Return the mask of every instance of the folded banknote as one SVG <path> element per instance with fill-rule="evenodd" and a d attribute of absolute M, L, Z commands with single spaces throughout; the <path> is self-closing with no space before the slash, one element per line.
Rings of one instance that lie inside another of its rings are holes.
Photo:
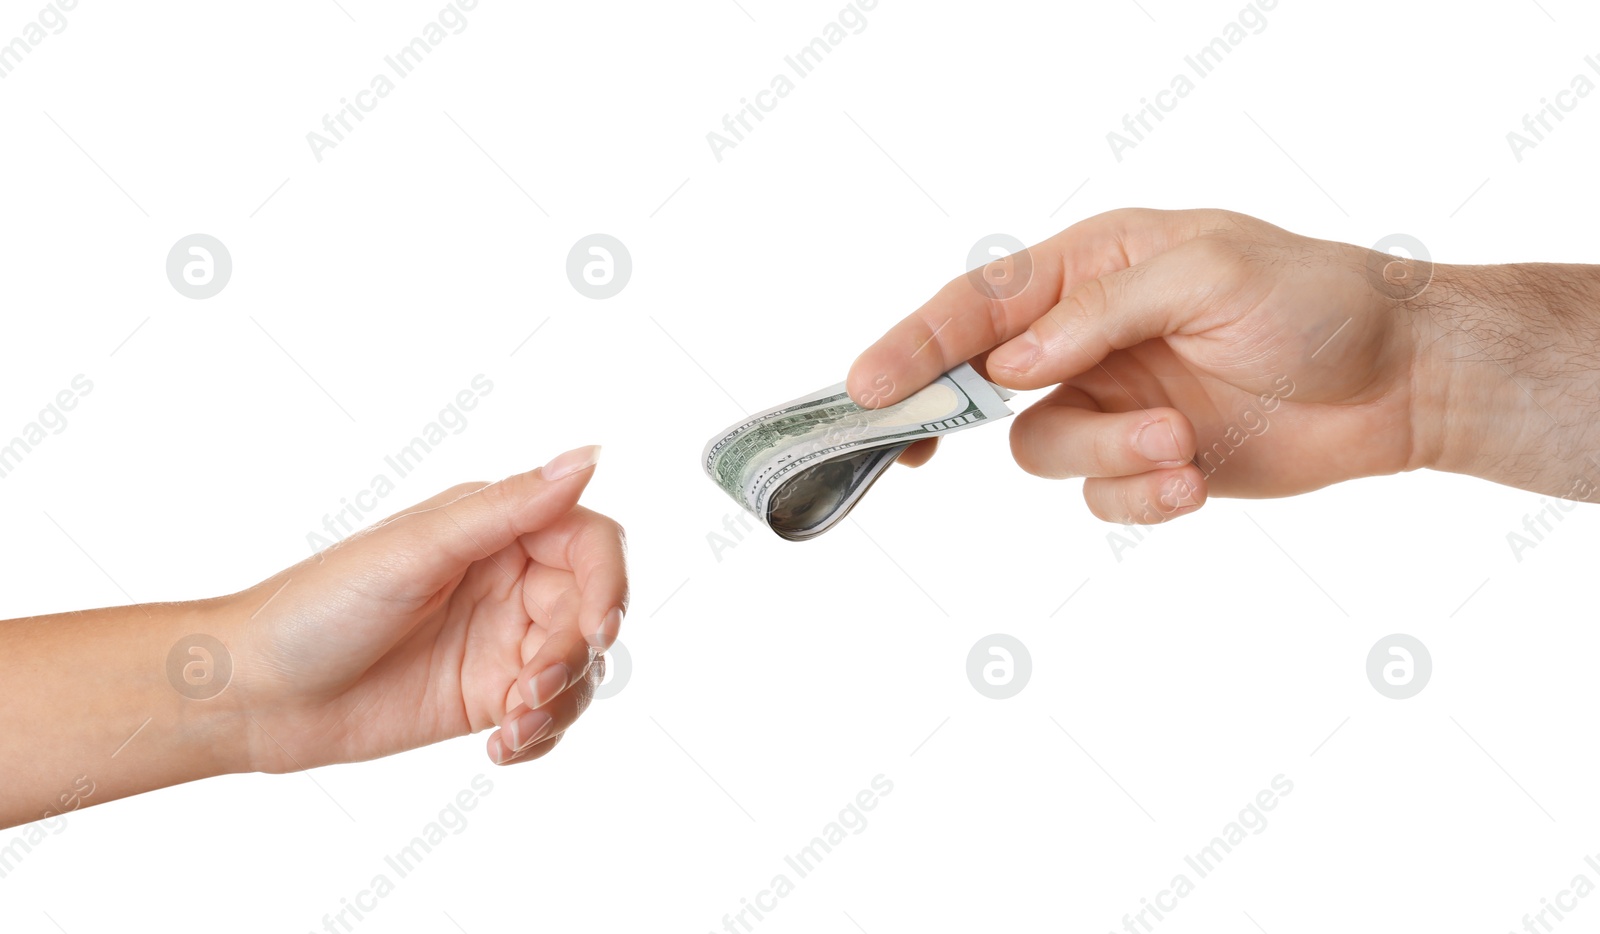
<path fill-rule="evenodd" d="M 702 460 L 706 474 L 736 501 L 784 539 L 795 541 L 813 538 L 837 524 L 909 444 L 998 420 L 1013 414 L 1005 403 L 1012 393 L 983 379 L 965 362 L 899 403 L 867 410 L 852 402 L 843 382 L 753 415 L 718 433 L 705 447 Z"/>

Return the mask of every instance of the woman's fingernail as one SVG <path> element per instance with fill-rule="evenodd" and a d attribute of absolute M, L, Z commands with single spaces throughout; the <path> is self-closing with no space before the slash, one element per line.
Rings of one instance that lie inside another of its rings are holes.
<path fill-rule="evenodd" d="M 553 459 L 541 469 L 541 475 L 545 481 L 556 481 L 597 464 L 602 447 L 598 445 L 591 445 L 572 450 L 559 455 Z"/>
<path fill-rule="evenodd" d="M 1037 336 L 1030 329 L 994 351 L 987 362 L 989 366 L 1021 373 L 1032 369 L 1041 356 L 1043 349 Z"/>
<path fill-rule="evenodd" d="M 510 737 L 508 732 L 503 729 L 491 739 L 492 750 L 491 757 L 497 765 L 504 765 L 515 760 L 519 754 L 518 750 L 512 749 L 510 745 Z"/>
<path fill-rule="evenodd" d="M 604 652 L 608 650 L 618 637 L 623 619 L 623 611 L 618 607 L 612 609 L 606 614 L 597 628 L 591 641 L 592 645 L 600 652 Z"/>
<path fill-rule="evenodd" d="M 566 689 L 570 678 L 570 671 L 564 663 L 558 663 L 545 669 L 530 679 L 528 707 L 537 708 L 548 702 Z"/>
<path fill-rule="evenodd" d="M 541 739 L 549 729 L 553 721 L 551 715 L 543 711 L 529 710 L 516 717 L 508 726 L 510 736 L 509 747 L 512 752 L 520 751 Z"/>
<path fill-rule="evenodd" d="M 1135 449 L 1144 457 L 1152 462 L 1161 463 L 1177 461 L 1181 459 L 1181 452 L 1175 432 L 1167 420 L 1158 420 L 1150 423 L 1141 428 L 1135 436 Z"/>

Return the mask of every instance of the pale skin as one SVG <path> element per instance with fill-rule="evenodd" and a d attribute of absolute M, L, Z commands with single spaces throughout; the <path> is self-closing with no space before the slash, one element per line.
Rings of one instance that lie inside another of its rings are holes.
<path fill-rule="evenodd" d="M 629 602 L 622 530 L 614 521 L 577 505 L 599 455 L 592 446 L 561 454 L 543 468 L 491 484 L 473 483 L 448 490 L 240 593 L 208 600 L 104 609 L 0 622 L 0 764 L 0 827 L 26 823 L 145 791 L 226 773 L 294 771 L 326 764 L 370 759 L 489 729 L 485 753 L 498 766 L 534 761 L 552 750 L 589 703 Z M 193 676 L 204 695 L 217 659 L 183 650 L 193 634 L 211 636 L 224 646 L 232 675 L 215 695 L 197 698 L 179 690 Z M 180 644 L 176 676 L 170 659 Z"/>
<path fill-rule="evenodd" d="M 1432 266 L 1345 244 L 1299 236 L 1248 216 L 1217 210 L 1171 211 L 1128 209 L 1092 217 L 1027 250 L 1032 270 L 1025 287 L 995 288 L 971 277 L 957 278 L 860 355 L 849 372 L 848 391 L 864 407 L 893 404 L 967 359 L 1012 390 L 1052 390 L 1014 420 L 1011 453 L 1026 472 L 1049 478 L 1081 477 L 1089 511 L 1103 520 L 1134 524 L 1161 523 L 1197 511 L 1209 496 L 1274 497 L 1302 493 L 1348 479 L 1426 468 L 1466 474 L 1549 495 L 1590 502 L 1600 497 L 1600 267 L 1573 265 Z M 933 455 L 932 442 L 909 448 L 901 460 L 916 467 Z"/>
<path fill-rule="evenodd" d="M 1572 500 L 1600 497 L 1597 360 L 1600 355 L 1600 267 L 1571 265 L 1429 266 L 1300 235 L 1230 212 L 1123 210 L 1091 218 L 1028 250 L 1032 273 L 1019 291 L 991 289 L 957 278 L 860 356 L 848 376 L 851 395 L 867 408 L 895 403 L 969 358 L 997 382 L 1018 390 L 1055 388 L 1012 423 L 1012 454 L 1025 470 L 1046 477 L 1081 477 L 1089 509 L 1102 520 L 1163 523 L 1199 509 L 1209 495 L 1263 497 L 1297 494 L 1344 480 L 1426 467 L 1471 475 Z M 157 788 L 235 771 L 284 772 L 376 757 L 487 729 L 487 756 L 498 765 L 533 761 L 551 750 L 588 704 L 598 677 L 597 657 L 614 642 L 628 601 L 623 536 L 616 523 L 576 505 L 598 453 L 588 447 L 560 456 L 539 471 L 449 490 L 243 592 L 211 600 L 115 608 L 0 623 L 0 827 L 18 824 Z M 204 700 L 184 695 L 169 675 L 171 651 L 194 633 L 216 637 L 233 665 L 226 688 Z M 916 465 L 933 453 L 924 443 L 901 458 Z"/>

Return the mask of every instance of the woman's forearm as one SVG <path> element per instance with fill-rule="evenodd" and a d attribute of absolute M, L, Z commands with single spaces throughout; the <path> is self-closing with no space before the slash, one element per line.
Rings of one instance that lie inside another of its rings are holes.
<path fill-rule="evenodd" d="M 82 807 L 204 777 L 240 770 L 241 732 L 250 721 L 239 713 L 223 681 L 227 661 L 201 643 L 191 652 L 188 637 L 216 631 L 211 602 L 120 607 L 0 622 L 0 768 L 0 827 L 29 823 Z"/>

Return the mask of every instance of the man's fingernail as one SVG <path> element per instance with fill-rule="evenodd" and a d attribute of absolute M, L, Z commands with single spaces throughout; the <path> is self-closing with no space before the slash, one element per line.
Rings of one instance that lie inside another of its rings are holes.
<path fill-rule="evenodd" d="M 543 737 L 553 722 L 551 715 L 543 711 L 529 710 L 516 717 L 508 726 L 510 737 L 509 747 L 512 752 L 520 751 Z"/>
<path fill-rule="evenodd" d="M 1196 487 L 1187 479 L 1179 477 L 1165 483 L 1161 501 L 1170 514 L 1175 514 L 1179 511 L 1199 506 Z"/>
<path fill-rule="evenodd" d="M 591 641 L 592 645 L 601 652 L 606 652 L 617 639 L 623 620 L 623 611 L 618 606 L 607 613 L 597 628 Z"/>
<path fill-rule="evenodd" d="M 559 455 L 553 459 L 541 469 L 541 475 L 545 481 L 556 481 L 597 464 L 602 447 L 598 445 L 591 445 L 572 450 Z"/>
<path fill-rule="evenodd" d="M 1158 463 L 1177 461 L 1181 459 L 1181 451 L 1174 431 L 1167 420 L 1158 420 L 1150 423 L 1141 428 L 1136 435 L 1135 442 L 1136 450 L 1146 459 Z"/>
<path fill-rule="evenodd" d="M 1019 372 L 1025 372 L 1032 369 L 1041 356 L 1043 348 L 1035 334 L 1030 329 L 994 351 L 987 362 L 989 366 Z"/>
<path fill-rule="evenodd" d="M 548 702 L 562 692 L 569 685 L 570 673 L 565 663 L 556 663 L 530 679 L 528 707 L 537 708 Z"/>

